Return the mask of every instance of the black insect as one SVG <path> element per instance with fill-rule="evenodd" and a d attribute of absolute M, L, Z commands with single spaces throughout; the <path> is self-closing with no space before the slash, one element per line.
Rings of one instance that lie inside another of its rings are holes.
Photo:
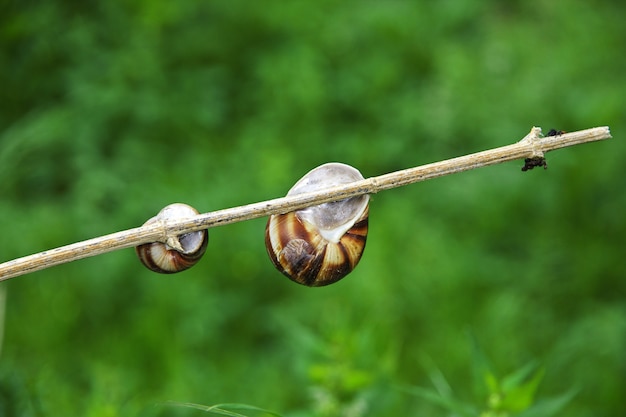
<path fill-rule="evenodd" d="M 530 158 L 525 158 L 525 164 L 522 168 L 521 170 L 523 171 L 527 171 L 532 169 L 535 167 L 543 166 L 544 169 L 547 169 L 547 163 L 544 157 L 534 157 Z"/>
<path fill-rule="evenodd" d="M 546 136 L 558 136 L 565 133 L 567 132 L 561 130 L 551 129 L 547 134 Z"/>

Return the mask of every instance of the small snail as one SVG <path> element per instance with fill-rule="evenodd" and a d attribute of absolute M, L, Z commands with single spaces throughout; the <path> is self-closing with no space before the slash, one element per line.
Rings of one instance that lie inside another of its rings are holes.
<path fill-rule="evenodd" d="M 174 273 L 186 270 L 195 264 L 204 255 L 208 242 L 208 230 L 203 230 L 184 234 L 168 239 L 167 243 L 157 242 L 143 244 L 135 248 L 140 261 L 148 268 L 153 271 L 166 274 Z M 160 221 L 171 219 L 179 219 L 191 217 L 198 214 L 197 210 L 188 205 L 180 203 L 175 203 L 167 206 L 161 210 L 158 214 L 147 221 L 145 225 Z"/>
<path fill-rule="evenodd" d="M 340 280 L 355 268 L 361 257 L 365 246 L 368 229 L 369 195 L 364 195 L 339 201 L 327 203 L 284 214 L 270 216 L 266 228 L 265 237 L 266 247 L 270 258 L 278 270 L 295 282 L 308 286 L 325 286 Z M 289 191 L 287 196 L 314 191 L 340 184 L 362 180 L 363 177 L 358 170 L 348 165 L 337 163 L 327 163 L 312 170 L 297 182 Z"/>

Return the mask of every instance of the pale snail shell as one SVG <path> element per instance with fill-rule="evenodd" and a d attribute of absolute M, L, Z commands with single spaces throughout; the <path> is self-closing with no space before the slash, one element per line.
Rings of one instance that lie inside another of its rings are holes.
<path fill-rule="evenodd" d="M 136 252 L 141 262 L 148 268 L 153 271 L 166 274 L 176 273 L 187 269 L 196 264 L 205 252 L 208 242 L 208 230 L 202 230 L 194 232 L 183 234 L 170 239 L 167 243 L 158 242 L 143 244 L 136 247 Z M 182 203 L 175 203 L 169 205 L 164 208 L 154 217 L 148 220 L 145 225 L 164 220 L 188 218 L 198 214 L 197 210 L 190 206 Z"/>
<path fill-rule="evenodd" d="M 327 203 L 284 214 L 270 216 L 266 226 L 265 243 L 270 258 L 278 270 L 295 282 L 308 286 L 323 286 L 331 284 L 343 278 L 357 266 L 365 247 L 368 229 L 369 195 L 363 195 L 339 201 Z M 290 189 L 288 196 L 322 189 L 341 184 L 362 180 L 363 177 L 359 171 L 348 165 L 337 163 L 327 163 L 316 168 L 309 172 Z"/>

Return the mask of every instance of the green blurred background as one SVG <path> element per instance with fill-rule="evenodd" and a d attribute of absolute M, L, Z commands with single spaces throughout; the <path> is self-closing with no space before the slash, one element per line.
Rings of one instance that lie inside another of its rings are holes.
<path fill-rule="evenodd" d="M 516 142 L 534 126 L 572 131 L 608 124 L 615 139 L 556 151 L 548 155 L 549 169 L 521 173 L 521 160 L 380 193 L 370 200 L 370 235 L 362 262 L 352 274 L 334 286 L 312 289 L 293 284 L 274 269 L 266 255 L 263 239 L 266 218 L 211 229 L 208 253 L 196 267 L 177 276 L 160 276 L 145 269 L 129 249 L 71 263 L 11 280 L 2 286 L 4 317 L 0 364 L 0 416 L 137 416 L 203 415 L 200 411 L 168 405 L 167 401 L 209 404 L 228 402 L 252 404 L 291 416 L 332 416 L 451 415 L 448 410 L 409 391 L 411 386 L 440 392 L 485 411 L 489 392 L 475 372 L 479 345 L 499 378 L 531 362 L 546 371 L 533 402 L 577 392 L 561 413 L 570 416 L 614 416 L 623 412 L 626 388 L 625 165 L 626 27 L 623 22 L 626 5 L 617 1 L 294 1 L 180 1 L 56 2 L 3 0 L 0 15 L 0 220 L 0 261 L 140 225 L 169 202 L 186 202 L 205 212 L 281 196 L 310 168 L 334 160 L 354 165 L 367 177 Z"/>

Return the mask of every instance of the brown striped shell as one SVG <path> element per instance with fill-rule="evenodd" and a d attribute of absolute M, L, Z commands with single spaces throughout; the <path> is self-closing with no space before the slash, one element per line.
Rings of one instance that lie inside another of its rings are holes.
<path fill-rule="evenodd" d="M 136 252 L 141 262 L 149 269 L 155 272 L 170 274 L 186 270 L 197 263 L 200 258 L 204 255 L 208 242 L 208 230 L 199 231 L 183 234 L 166 243 L 156 242 L 144 244 L 136 247 Z M 148 220 L 145 224 L 149 224 L 159 221 L 170 219 L 179 219 L 191 217 L 198 214 L 197 210 L 188 205 L 180 203 L 176 203 L 168 205 L 164 208 L 154 217 Z"/>
<path fill-rule="evenodd" d="M 369 196 L 365 195 L 334 202 L 327 203 L 285 214 L 270 216 L 266 228 L 265 239 L 268 255 L 278 270 L 295 282 L 309 286 L 323 286 L 331 284 L 343 278 L 357 266 L 365 247 L 368 228 L 368 208 Z M 336 185 L 362 180 L 362 176 L 358 170 L 345 164 L 329 163 L 316 168 L 308 173 L 289 191 L 288 196 L 318 190 Z"/>

